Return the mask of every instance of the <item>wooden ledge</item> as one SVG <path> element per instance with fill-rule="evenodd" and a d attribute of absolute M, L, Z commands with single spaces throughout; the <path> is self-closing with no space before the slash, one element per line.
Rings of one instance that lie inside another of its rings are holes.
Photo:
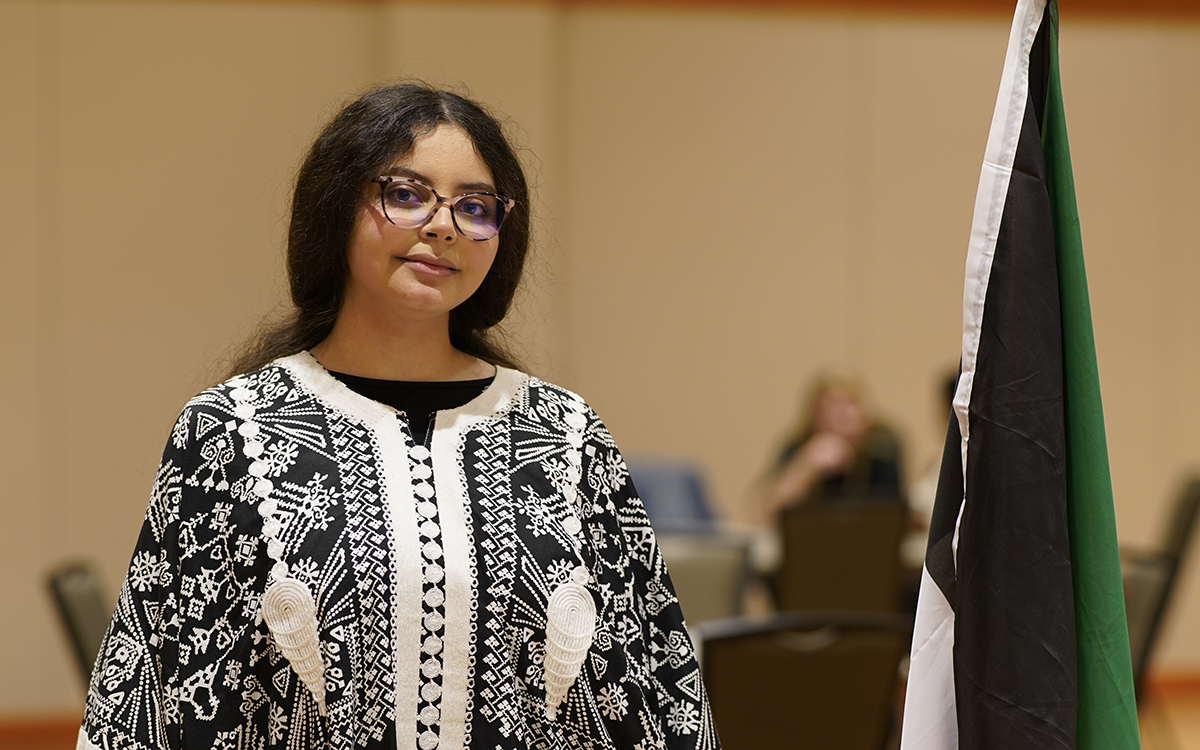
<path fill-rule="evenodd" d="M 7 750 L 70 750 L 75 747 L 79 731 L 81 717 L 75 714 L 0 717 L 0 748 Z"/>
<path fill-rule="evenodd" d="M 1151 672 L 1146 679 L 1146 690 L 1153 696 L 1165 698 L 1200 698 L 1200 671 L 1192 671 Z"/>
<path fill-rule="evenodd" d="M 933 15 L 956 16 L 984 15 L 1011 18 L 1016 8 L 1016 0 L 552 0 L 548 3 L 568 7 L 664 7 L 737 10 L 741 9 L 813 11 L 848 13 L 880 13 L 892 15 Z M 1060 14 L 1067 18 L 1109 18 L 1119 20 L 1161 20 L 1184 19 L 1200 20 L 1200 0 L 1062 0 L 1059 4 Z M 501 4 L 509 0 L 484 0 L 491 3 Z M 388 0 L 368 0 L 382 3 Z"/>

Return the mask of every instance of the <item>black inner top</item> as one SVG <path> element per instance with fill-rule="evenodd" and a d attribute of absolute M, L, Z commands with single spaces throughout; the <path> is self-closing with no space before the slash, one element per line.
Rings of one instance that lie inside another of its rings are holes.
<path fill-rule="evenodd" d="M 333 371 L 329 373 L 355 392 L 365 397 L 387 405 L 403 413 L 407 420 L 415 442 L 421 445 L 427 444 L 432 420 L 436 411 L 456 408 L 464 405 L 480 395 L 493 382 L 494 377 L 464 381 L 444 381 L 434 382 L 385 380 L 361 377 Z"/>

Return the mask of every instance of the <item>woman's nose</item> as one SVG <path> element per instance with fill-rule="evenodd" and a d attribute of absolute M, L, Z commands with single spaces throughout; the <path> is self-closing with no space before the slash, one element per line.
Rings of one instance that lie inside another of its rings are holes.
<path fill-rule="evenodd" d="M 456 227 L 453 221 L 452 211 L 449 205 L 439 205 L 422 230 L 425 237 L 432 239 L 436 238 L 446 242 L 453 241 L 457 235 Z"/>

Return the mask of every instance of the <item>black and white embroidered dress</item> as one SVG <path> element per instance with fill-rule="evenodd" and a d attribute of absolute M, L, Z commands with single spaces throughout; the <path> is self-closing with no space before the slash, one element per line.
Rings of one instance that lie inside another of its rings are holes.
<path fill-rule="evenodd" d="M 79 747 L 237 750 L 396 747 L 400 750 L 546 748 L 711 750 L 718 744 L 696 658 L 645 512 L 609 432 L 577 395 L 504 367 L 481 395 L 462 407 L 437 413 L 429 448 L 415 445 L 401 413 L 350 391 L 304 352 L 207 390 L 190 401 L 174 427 L 156 477 L 144 525 L 90 687 Z M 275 644 L 262 617 L 263 593 L 278 563 L 313 594 L 324 670 L 326 717 Z M 552 720 L 547 718 L 545 674 L 548 600 L 572 578 L 583 581 L 596 609 L 595 632 L 580 671 Z"/>

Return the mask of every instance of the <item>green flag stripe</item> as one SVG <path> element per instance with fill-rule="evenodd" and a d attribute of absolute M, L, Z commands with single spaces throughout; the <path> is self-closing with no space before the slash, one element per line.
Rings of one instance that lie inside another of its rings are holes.
<path fill-rule="evenodd" d="M 1131 750 L 1139 747 L 1136 710 L 1102 406 L 1080 228 L 1066 128 L 1059 71 L 1057 2 L 1050 2 L 1051 34 L 1049 76 L 1043 128 L 1043 143 L 1054 226 L 1062 315 L 1067 463 L 1068 522 L 1075 597 L 1078 676 L 1077 747 L 1081 750 Z"/>

